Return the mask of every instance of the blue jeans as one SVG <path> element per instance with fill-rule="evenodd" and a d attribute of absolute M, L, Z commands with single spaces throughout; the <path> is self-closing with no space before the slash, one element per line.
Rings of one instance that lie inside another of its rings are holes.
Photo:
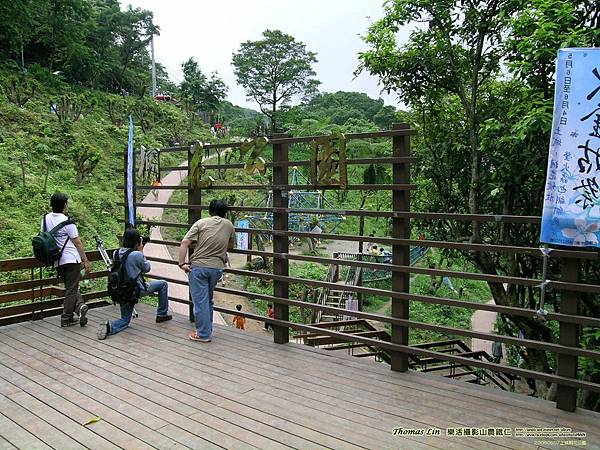
<path fill-rule="evenodd" d="M 157 280 L 147 283 L 147 289 L 140 291 L 140 297 L 151 295 L 158 292 L 158 297 L 159 298 L 156 316 L 166 316 L 168 312 L 168 283 L 163 280 Z"/>
<path fill-rule="evenodd" d="M 147 284 L 147 289 L 140 291 L 140 297 L 151 295 L 156 292 L 158 292 L 159 300 L 157 311 L 157 316 L 166 316 L 168 312 L 168 283 L 163 280 L 158 280 L 148 283 Z M 109 335 L 113 335 L 127 328 L 131 320 L 135 303 L 131 302 L 132 303 L 125 303 L 120 305 L 121 313 L 121 318 L 110 323 L 110 331 Z"/>
<path fill-rule="evenodd" d="M 110 330 L 109 335 L 113 335 L 127 328 L 130 322 L 134 307 L 136 303 L 130 302 L 120 304 L 121 314 L 121 318 L 114 321 L 110 322 Z"/>
<path fill-rule="evenodd" d="M 197 335 L 203 339 L 210 339 L 212 335 L 213 315 L 213 299 L 214 289 L 222 275 L 222 270 L 219 269 L 193 266 L 189 278 L 189 285 L 193 303 L 193 309 Z"/>

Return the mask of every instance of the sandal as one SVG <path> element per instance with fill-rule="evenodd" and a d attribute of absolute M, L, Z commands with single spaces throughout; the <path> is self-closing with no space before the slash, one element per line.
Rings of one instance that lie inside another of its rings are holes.
<path fill-rule="evenodd" d="M 188 336 L 190 340 L 206 343 L 212 342 L 211 341 L 210 337 L 206 339 L 199 336 L 196 331 L 192 331 Z"/>

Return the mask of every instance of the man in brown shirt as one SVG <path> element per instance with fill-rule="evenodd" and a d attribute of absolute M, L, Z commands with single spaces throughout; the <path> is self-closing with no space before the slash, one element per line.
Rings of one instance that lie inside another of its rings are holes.
<path fill-rule="evenodd" d="M 201 219 L 194 223 L 181 242 L 179 253 L 179 267 L 189 274 L 189 285 L 193 303 L 196 330 L 188 335 L 191 340 L 210 343 L 212 335 L 213 309 L 213 297 L 214 289 L 222 275 L 222 271 L 227 261 L 227 250 L 233 248 L 235 241 L 234 225 L 225 218 L 229 208 L 226 202 L 221 200 L 213 200 L 209 205 L 209 218 Z M 185 262 L 188 249 L 195 241 L 195 248 L 190 258 L 189 263 Z"/>

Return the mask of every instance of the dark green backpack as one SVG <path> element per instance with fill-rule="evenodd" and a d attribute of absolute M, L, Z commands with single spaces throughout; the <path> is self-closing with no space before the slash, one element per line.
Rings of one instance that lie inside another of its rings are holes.
<path fill-rule="evenodd" d="M 47 265 L 52 265 L 55 261 L 59 260 L 70 238 L 67 238 L 61 250 L 59 248 L 56 241 L 56 233 L 65 226 L 76 223 L 73 220 L 69 219 L 60 223 L 47 232 L 46 216 L 43 217 L 43 230 L 36 236 L 32 237 L 32 244 L 34 255 L 39 261 Z"/>

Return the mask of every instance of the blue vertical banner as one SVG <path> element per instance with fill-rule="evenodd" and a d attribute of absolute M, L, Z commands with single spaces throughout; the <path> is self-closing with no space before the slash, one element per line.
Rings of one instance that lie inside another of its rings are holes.
<path fill-rule="evenodd" d="M 133 171 L 134 149 L 133 142 L 134 130 L 133 119 L 130 113 L 129 122 L 129 135 L 128 140 L 127 163 L 127 184 L 126 188 L 127 192 L 128 213 L 129 223 L 135 226 L 135 209 L 133 191 L 134 176 Z"/>
<path fill-rule="evenodd" d="M 556 68 L 556 82 L 553 120 L 543 210 L 540 241 L 544 243 L 580 247 L 600 247 L 600 52 L 600 48 L 567 48 L 559 50 Z"/>

